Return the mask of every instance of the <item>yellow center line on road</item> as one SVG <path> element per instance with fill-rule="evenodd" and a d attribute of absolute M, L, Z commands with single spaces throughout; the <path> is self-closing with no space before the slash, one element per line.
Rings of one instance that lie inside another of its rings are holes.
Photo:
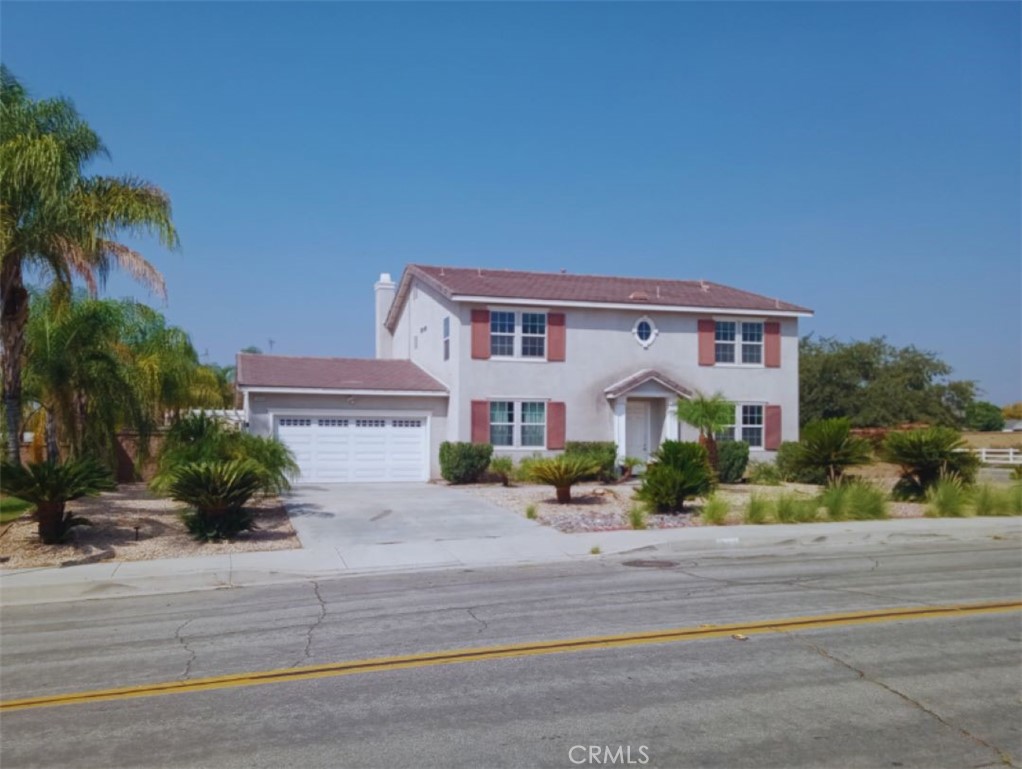
<path fill-rule="evenodd" d="M 807 616 L 720 625 L 708 625 L 633 633 L 449 650 L 409 655 L 376 658 L 166 682 L 17 699 L 0 702 L 0 713 L 31 709 L 268 684 L 452 664 L 630 646 L 722 638 L 735 634 L 752 635 L 923 619 L 933 619 L 1010 612 L 1022 610 L 1022 601 L 894 608 Z"/>

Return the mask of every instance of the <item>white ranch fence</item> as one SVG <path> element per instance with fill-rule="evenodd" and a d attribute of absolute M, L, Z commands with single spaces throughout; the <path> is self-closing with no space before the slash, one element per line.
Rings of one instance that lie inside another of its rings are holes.
<path fill-rule="evenodd" d="M 968 451 L 978 456 L 980 460 L 983 464 L 994 465 L 1022 465 L 1022 450 L 1011 448 L 973 448 L 961 450 Z"/>

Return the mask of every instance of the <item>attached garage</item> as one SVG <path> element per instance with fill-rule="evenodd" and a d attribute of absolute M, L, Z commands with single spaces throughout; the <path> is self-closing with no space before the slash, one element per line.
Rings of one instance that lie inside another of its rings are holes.
<path fill-rule="evenodd" d="M 281 416 L 276 418 L 276 434 L 292 451 L 301 470 L 301 480 L 321 483 L 354 482 L 419 481 L 429 479 L 428 432 L 428 418 L 404 416 L 396 417 L 370 413 L 363 415 L 331 416 Z"/>
<path fill-rule="evenodd" d="M 238 385 L 243 397 L 248 429 L 255 434 L 275 436 L 290 448 L 300 468 L 299 483 L 394 482 L 421 482 L 438 475 L 439 444 L 446 433 L 448 394 L 444 386 L 410 361 L 325 358 L 301 358 L 244 354 L 238 358 Z"/>

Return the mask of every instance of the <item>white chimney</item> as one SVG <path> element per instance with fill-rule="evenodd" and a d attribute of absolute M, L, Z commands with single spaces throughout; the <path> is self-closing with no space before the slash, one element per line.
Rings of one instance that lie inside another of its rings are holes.
<path fill-rule="evenodd" d="M 375 294 L 375 317 L 376 335 L 375 354 L 377 359 L 392 357 L 392 335 L 385 325 L 386 319 L 393 302 L 396 292 L 396 286 L 393 281 L 390 273 L 381 273 L 379 280 L 374 284 Z"/>

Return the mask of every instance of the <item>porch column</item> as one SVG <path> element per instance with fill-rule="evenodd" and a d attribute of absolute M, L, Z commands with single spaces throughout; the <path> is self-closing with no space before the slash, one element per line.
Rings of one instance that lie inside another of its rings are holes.
<path fill-rule="evenodd" d="M 619 465 L 625 457 L 626 447 L 626 397 L 618 397 L 613 402 L 613 415 L 614 438 L 617 448 L 617 461 Z"/>
<path fill-rule="evenodd" d="M 680 440 L 680 425 L 677 415 L 677 398 L 668 398 L 667 402 L 666 419 L 665 419 L 663 440 Z"/>

